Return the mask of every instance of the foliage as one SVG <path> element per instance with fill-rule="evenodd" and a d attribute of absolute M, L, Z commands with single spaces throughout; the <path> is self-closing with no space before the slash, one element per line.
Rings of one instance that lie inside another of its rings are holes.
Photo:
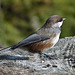
<path fill-rule="evenodd" d="M 67 19 L 63 25 L 62 28 L 62 32 L 61 37 L 72 36 L 74 36 L 75 34 L 75 0 L 2 0 L 1 2 L 0 17 L 0 44 L 6 45 L 10 46 L 15 44 L 17 43 L 32 33 L 37 29 L 41 27 L 44 24 L 48 17 L 49 17 L 55 14 L 59 15 L 63 17 L 66 17 Z"/>

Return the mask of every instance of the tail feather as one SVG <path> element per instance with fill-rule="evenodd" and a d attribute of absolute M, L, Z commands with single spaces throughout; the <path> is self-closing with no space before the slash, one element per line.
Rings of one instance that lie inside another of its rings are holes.
<path fill-rule="evenodd" d="M 15 46 L 8 47 L 0 50 L 0 53 L 7 52 L 5 51 L 13 50 L 19 47 L 21 45 L 13 45 Z"/>
<path fill-rule="evenodd" d="M 9 48 L 5 48 L 1 50 L 0 49 L 0 53 L 6 52 L 7 51 L 12 50 L 12 47 L 7 47 Z"/>

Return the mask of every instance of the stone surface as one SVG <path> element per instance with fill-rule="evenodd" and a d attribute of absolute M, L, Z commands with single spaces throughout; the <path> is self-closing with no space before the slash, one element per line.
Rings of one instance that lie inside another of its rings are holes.
<path fill-rule="evenodd" d="M 3 52 L 5 53 L 0 54 L 0 75 L 75 75 L 75 37 L 66 37 L 68 38 L 63 38 L 59 40 L 59 41 L 53 48 L 48 50 L 49 51 L 45 51 L 43 52 L 49 56 L 50 57 L 44 57 L 46 56 L 42 55 L 42 60 L 40 59 L 39 54 L 36 54 L 30 53 L 21 49 L 16 49 L 13 51 Z"/>

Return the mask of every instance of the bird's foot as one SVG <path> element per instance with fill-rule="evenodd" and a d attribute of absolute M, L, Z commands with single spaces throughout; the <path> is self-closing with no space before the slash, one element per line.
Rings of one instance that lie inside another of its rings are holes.
<path fill-rule="evenodd" d="M 57 55 L 55 54 L 56 55 L 52 55 L 44 54 L 44 57 L 50 59 L 57 59 Z"/>
<path fill-rule="evenodd" d="M 54 60 L 52 59 L 57 59 L 57 55 L 56 54 L 54 55 L 49 55 L 45 53 L 40 53 L 40 58 L 45 60 L 45 58 L 52 60 L 50 59 Z"/>

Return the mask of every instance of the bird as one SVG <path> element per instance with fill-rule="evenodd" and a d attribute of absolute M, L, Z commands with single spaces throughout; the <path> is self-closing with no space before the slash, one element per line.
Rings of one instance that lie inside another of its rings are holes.
<path fill-rule="evenodd" d="M 42 27 L 36 31 L 32 34 L 27 37 L 23 40 L 18 43 L 17 44 L 10 47 L 5 48 L 1 50 L 0 49 L 0 53 L 5 52 L 11 50 L 15 50 L 17 48 L 26 48 L 24 47 L 28 48 L 28 51 L 34 53 L 41 53 L 45 50 L 51 49 L 58 41 L 60 36 L 61 31 L 61 27 L 63 23 L 64 20 L 66 20 L 66 18 L 64 18 L 58 15 L 52 15 L 54 16 L 50 16 Z"/>

